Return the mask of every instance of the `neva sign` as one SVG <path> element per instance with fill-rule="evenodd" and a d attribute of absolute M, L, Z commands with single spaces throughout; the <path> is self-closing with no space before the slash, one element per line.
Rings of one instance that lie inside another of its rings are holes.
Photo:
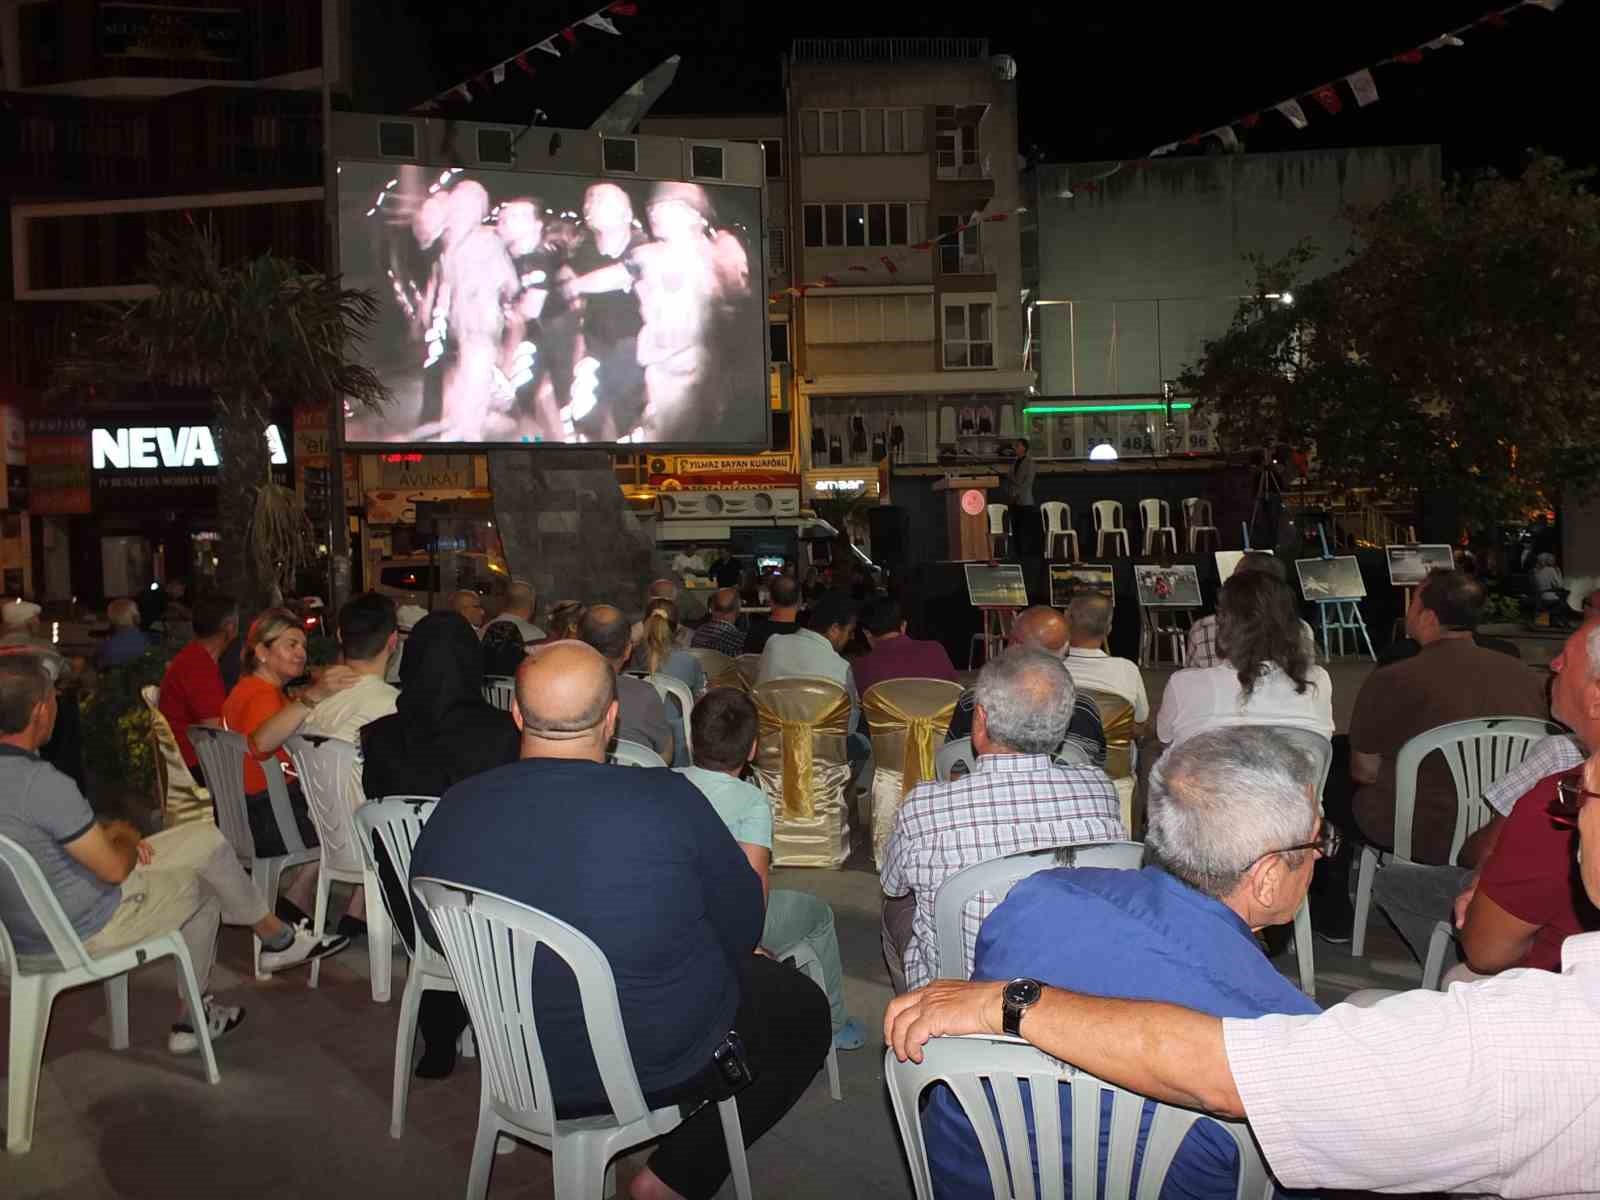
<path fill-rule="evenodd" d="M 154 427 L 94 428 L 91 434 L 92 466 L 97 470 L 183 469 L 197 466 L 217 468 L 219 460 L 211 430 L 205 426 Z M 281 435 L 275 424 L 266 428 L 271 464 L 286 465 L 288 461 Z"/>

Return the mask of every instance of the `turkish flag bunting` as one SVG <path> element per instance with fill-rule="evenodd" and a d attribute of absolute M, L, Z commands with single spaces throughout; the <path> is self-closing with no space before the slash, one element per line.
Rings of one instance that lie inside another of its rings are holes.
<path fill-rule="evenodd" d="M 495 84 L 503 83 L 506 76 L 506 64 L 502 63 L 492 68 L 492 77 Z"/>
<path fill-rule="evenodd" d="M 890 274 L 897 274 L 899 269 L 894 260 L 888 256 L 880 256 L 880 261 Z"/>
<path fill-rule="evenodd" d="M 1243 128 L 1247 130 L 1256 128 L 1260 120 L 1260 113 L 1251 113 L 1239 119 L 1238 124 Z"/>
<path fill-rule="evenodd" d="M 616 0 L 616 2 L 609 5 L 605 11 L 618 16 L 631 17 L 638 14 L 638 5 L 630 0 Z"/>
<path fill-rule="evenodd" d="M 1303 109 L 1298 100 L 1292 99 L 1278 103 L 1274 106 L 1291 124 L 1297 130 L 1306 128 L 1308 121 Z"/>
<path fill-rule="evenodd" d="M 986 222 L 1002 222 L 1007 220 L 1010 214 L 1006 212 L 993 213 L 982 218 Z"/>
<path fill-rule="evenodd" d="M 1479 25 L 1497 29 L 1505 28 L 1506 22 L 1502 13 L 1495 11 L 1487 14 L 1476 23 Z"/>
<path fill-rule="evenodd" d="M 518 54 L 514 60 L 519 69 L 531 77 L 535 74 L 534 69 L 528 61 L 526 51 Z"/>
<path fill-rule="evenodd" d="M 1351 89 L 1359 107 L 1364 107 L 1378 101 L 1378 91 L 1370 70 L 1362 69 L 1346 77 L 1346 82 Z"/>
<path fill-rule="evenodd" d="M 1425 57 L 1422 48 L 1416 48 L 1400 53 L 1394 57 L 1393 62 L 1409 65 L 1416 65 L 1421 63 Z"/>
<path fill-rule="evenodd" d="M 924 241 L 910 245 L 910 249 L 925 252 L 930 250 L 933 243 L 930 241 Z"/>
<path fill-rule="evenodd" d="M 1329 115 L 1338 115 L 1342 110 L 1342 101 L 1333 85 L 1325 84 L 1315 90 L 1311 95 Z"/>
<path fill-rule="evenodd" d="M 561 31 L 561 36 L 569 46 L 575 46 L 577 43 L 577 35 L 574 28 L 569 27 Z"/>

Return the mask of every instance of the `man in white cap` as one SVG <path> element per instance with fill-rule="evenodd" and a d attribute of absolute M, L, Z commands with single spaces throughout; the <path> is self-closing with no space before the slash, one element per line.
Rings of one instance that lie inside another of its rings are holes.
<path fill-rule="evenodd" d="M 399 670 L 405 644 L 414 625 L 428 614 L 426 609 L 416 604 L 401 604 L 397 611 L 397 645 L 387 664 L 384 677 L 386 682 L 399 686 Z"/>
<path fill-rule="evenodd" d="M 50 641 L 43 637 L 40 617 L 42 610 L 38 604 L 18 598 L 0 604 L 0 626 L 4 626 L 0 638 L 0 652 L 10 653 L 24 650 L 39 653 L 54 684 L 58 682 L 70 669 L 67 660 Z"/>

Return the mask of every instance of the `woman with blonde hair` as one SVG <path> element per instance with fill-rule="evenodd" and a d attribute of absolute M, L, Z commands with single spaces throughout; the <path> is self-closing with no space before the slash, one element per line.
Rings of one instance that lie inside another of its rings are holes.
<path fill-rule="evenodd" d="M 551 642 L 576 638 L 578 627 L 587 611 L 587 605 L 575 600 L 564 600 L 553 606 L 546 622 L 546 641 Z"/>
<path fill-rule="evenodd" d="M 643 636 L 633 659 L 633 666 L 649 674 L 667 674 L 685 683 L 697 698 L 706 690 L 706 678 L 700 663 L 693 655 L 676 644 L 679 627 L 675 601 L 659 597 L 648 602 L 643 623 Z"/>

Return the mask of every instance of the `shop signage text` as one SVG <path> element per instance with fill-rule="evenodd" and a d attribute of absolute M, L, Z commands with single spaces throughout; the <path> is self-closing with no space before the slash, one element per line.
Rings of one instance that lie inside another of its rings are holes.
<path fill-rule="evenodd" d="M 210 428 L 203 426 L 164 427 L 94 428 L 91 434 L 92 465 L 95 470 L 124 470 L 181 469 L 198 466 L 214 468 L 220 464 Z M 281 435 L 276 425 L 270 425 L 265 432 L 273 465 L 286 465 L 288 461 Z"/>

